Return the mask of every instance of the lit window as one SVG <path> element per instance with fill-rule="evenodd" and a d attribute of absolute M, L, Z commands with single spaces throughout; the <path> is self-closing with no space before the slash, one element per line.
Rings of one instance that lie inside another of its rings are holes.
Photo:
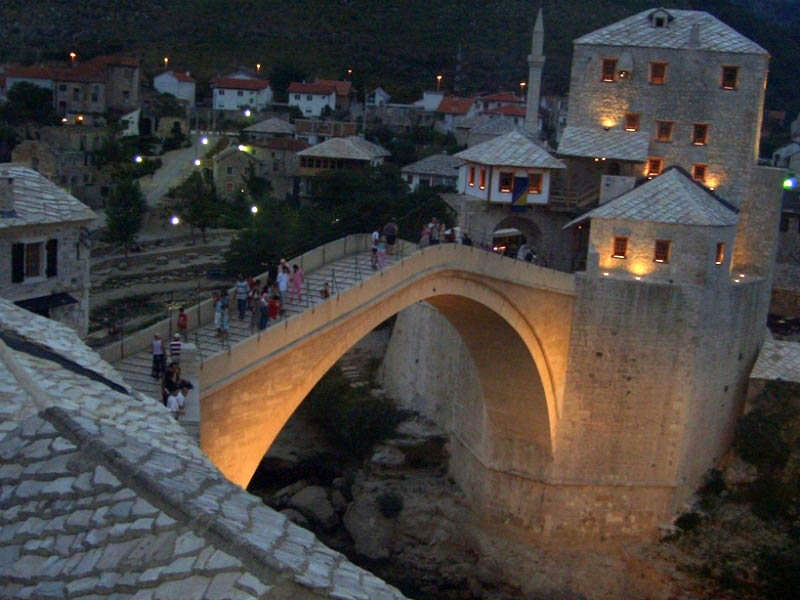
<path fill-rule="evenodd" d="M 721 242 L 716 244 L 715 264 L 720 265 L 723 263 L 725 255 L 725 243 Z"/>
<path fill-rule="evenodd" d="M 653 84 L 664 84 L 666 79 L 667 63 L 661 62 L 650 62 L 650 76 L 649 81 Z"/>
<path fill-rule="evenodd" d="M 738 72 L 739 68 L 735 66 L 722 66 L 722 81 L 721 86 L 723 89 L 732 90 L 737 89 L 738 83 Z"/>
<path fill-rule="evenodd" d="M 603 59 L 602 66 L 602 81 L 608 82 L 612 82 L 615 80 L 615 76 L 617 61 L 616 59 Z"/>
<path fill-rule="evenodd" d="M 479 189 L 484 190 L 486 186 L 485 187 L 486 177 L 486 172 L 485 168 L 480 170 Z"/>
<path fill-rule="evenodd" d="M 542 190 L 542 183 L 543 177 L 541 173 L 530 173 L 528 176 L 529 179 L 528 184 L 528 193 L 535 194 L 540 194 Z"/>
<path fill-rule="evenodd" d="M 613 250 L 612 257 L 622 259 L 626 258 L 628 239 L 627 237 L 613 237 Z"/>
<path fill-rule="evenodd" d="M 692 179 L 701 183 L 705 182 L 706 173 L 707 169 L 707 165 L 703 164 L 692 164 Z"/>
<path fill-rule="evenodd" d="M 670 121 L 657 121 L 657 134 L 656 138 L 658 142 L 670 142 L 672 138 L 673 127 L 674 123 Z"/>
<path fill-rule="evenodd" d="M 469 167 L 468 172 L 468 184 L 470 187 L 474 187 L 475 183 L 475 167 Z"/>
<path fill-rule="evenodd" d="M 656 176 L 660 174 L 662 170 L 663 166 L 663 158 L 653 157 L 649 157 L 647 164 L 647 176 Z"/>
<path fill-rule="evenodd" d="M 635 113 L 626 113 L 625 118 L 625 130 L 632 132 L 638 131 L 639 127 L 639 114 Z"/>
<path fill-rule="evenodd" d="M 708 136 L 708 124 L 699 124 L 695 123 L 697 124 L 693 124 L 692 143 L 695 145 L 706 145 Z"/>
<path fill-rule="evenodd" d="M 513 173 L 500 173 L 499 180 L 499 192 L 507 193 L 512 191 L 513 179 Z"/>
<path fill-rule="evenodd" d="M 667 263 L 669 259 L 670 241 L 668 240 L 655 240 L 654 257 L 654 262 L 663 263 Z"/>

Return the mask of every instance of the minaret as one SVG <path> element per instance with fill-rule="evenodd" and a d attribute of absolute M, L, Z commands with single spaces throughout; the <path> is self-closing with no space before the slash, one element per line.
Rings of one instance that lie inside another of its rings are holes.
<path fill-rule="evenodd" d="M 532 53 L 528 56 L 529 74 L 527 88 L 527 95 L 525 129 L 529 134 L 539 135 L 538 124 L 538 114 L 540 97 L 541 79 L 542 71 L 545 61 L 545 57 L 543 54 L 544 32 L 542 10 L 540 7 L 537 17 L 533 32 L 532 41 Z"/>

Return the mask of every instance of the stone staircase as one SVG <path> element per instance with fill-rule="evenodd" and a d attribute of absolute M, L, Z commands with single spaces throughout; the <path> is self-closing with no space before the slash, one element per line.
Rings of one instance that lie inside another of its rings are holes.
<path fill-rule="evenodd" d="M 370 252 L 366 251 L 348 255 L 330 262 L 306 274 L 302 300 L 287 300 L 284 313 L 277 322 L 307 310 L 312 306 L 324 302 L 319 293 L 325 282 L 328 282 L 332 296 L 342 292 L 352 286 L 373 275 Z M 225 350 L 253 334 L 250 327 L 251 313 L 247 313 L 244 320 L 239 321 L 235 303 L 232 301 L 229 332 L 227 339 L 220 339 L 216 334 L 216 329 L 212 322 L 188 332 L 188 341 L 196 344 L 201 359 Z M 161 399 L 160 381 L 151 377 L 152 358 L 149 350 L 142 350 L 113 364 L 133 388 L 155 399 Z M 191 434 L 196 434 L 197 423 L 185 423 Z M 399 259 L 395 256 L 389 256 L 387 263 L 387 268 Z M 354 380 L 357 376 L 355 364 L 348 372 Z M 270 321 L 270 328 L 276 321 Z"/>

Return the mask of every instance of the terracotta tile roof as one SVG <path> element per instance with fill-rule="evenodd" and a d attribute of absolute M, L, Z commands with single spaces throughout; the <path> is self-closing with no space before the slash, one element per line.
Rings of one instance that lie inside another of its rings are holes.
<path fill-rule="evenodd" d="M 138 60 L 130 57 L 116 56 L 97 56 L 85 62 L 77 64 L 75 67 L 69 67 L 56 69 L 54 79 L 59 81 L 76 82 L 105 82 L 105 70 L 110 66 L 117 66 L 138 67 Z"/>
<path fill-rule="evenodd" d="M 566 166 L 521 132 L 517 131 L 510 132 L 469 148 L 454 155 L 466 161 L 487 165 L 532 168 L 562 169 Z"/>
<path fill-rule="evenodd" d="M 310 147 L 310 144 L 303 140 L 288 138 L 274 138 L 267 141 L 265 145 L 267 149 L 276 150 L 285 150 L 299 152 Z"/>
<path fill-rule="evenodd" d="M 315 82 L 318 84 L 332 85 L 335 89 L 337 96 L 347 97 L 350 93 L 352 89 L 351 82 L 347 81 L 329 80 L 319 79 Z"/>
<path fill-rule="evenodd" d="M 697 226 L 735 226 L 738 221 L 737 211 L 725 202 L 694 181 L 681 169 L 673 167 L 653 179 L 568 223 L 565 228 L 589 218 L 600 219 L 613 219 L 678 224 Z"/>
<path fill-rule="evenodd" d="M 483 110 L 480 114 L 487 115 L 497 115 L 517 117 L 525 117 L 526 113 L 526 106 L 505 105 Z"/>
<path fill-rule="evenodd" d="M 288 93 L 314 94 L 323 95 L 327 95 L 336 92 L 336 86 L 329 83 L 322 83 L 320 82 L 314 83 L 292 82 L 287 89 Z"/>
<path fill-rule="evenodd" d="M 496 93 L 480 97 L 480 100 L 486 102 L 497 102 L 514 103 L 525 104 L 525 98 L 518 96 L 510 92 L 496 92 Z"/>
<path fill-rule="evenodd" d="M 444 96 L 436 110 L 438 113 L 462 115 L 468 113 L 474 102 L 474 98 L 461 98 L 453 96 Z"/>
<path fill-rule="evenodd" d="M 651 9 L 637 14 L 585 35 L 575 40 L 575 44 L 596 44 L 600 45 L 682 49 L 691 47 L 708 51 L 757 54 L 769 54 L 766 50 L 711 15 L 703 11 Z M 654 27 L 652 16 L 657 11 L 666 12 L 671 20 L 663 27 Z M 694 43 L 689 40 L 694 29 L 697 34 L 697 39 Z"/>
<path fill-rule="evenodd" d="M 195 83 L 195 80 L 186 73 L 178 71 L 171 71 L 171 73 L 179 82 L 188 83 Z"/>
<path fill-rule="evenodd" d="M 6 73 L 6 77 L 15 78 L 42 79 L 55 79 L 56 69 L 48 67 L 26 66 L 12 66 L 7 69 Z"/>
<path fill-rule="evenodd" d="M 210 83 L 212 87 L 217 88 L 244 90 L 258 91 L 269 87 L 269 81 L 260 79 L 230 78 L 228 77 L 214 78 Z"/>

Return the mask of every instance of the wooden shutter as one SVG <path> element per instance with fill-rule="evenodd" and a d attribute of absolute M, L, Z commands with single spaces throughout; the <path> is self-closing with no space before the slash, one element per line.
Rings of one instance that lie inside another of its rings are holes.
<path fill-rule="evenodd" d="M 51 239 L 47 241 L 46 248 L 46 276 L 49 278 L 57 275 L 58 251 L 58 239 Z"/>
<path fill-rule="evenodd" d="M 12 244 L 12 283 L 24 282 L 25 252 L 25 245 L 21 243 Z"/>

